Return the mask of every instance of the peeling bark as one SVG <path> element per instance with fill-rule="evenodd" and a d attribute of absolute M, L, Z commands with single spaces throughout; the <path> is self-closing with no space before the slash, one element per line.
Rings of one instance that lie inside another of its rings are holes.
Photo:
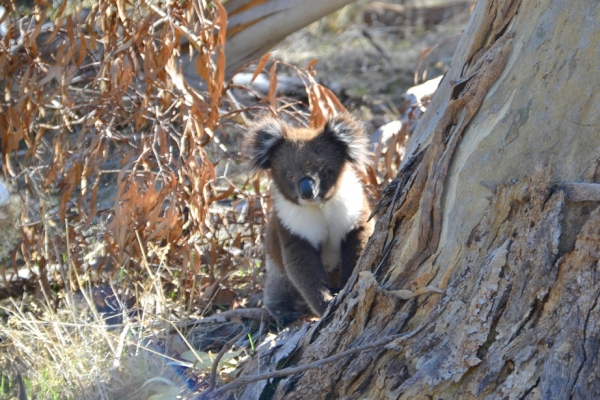
<path fill-rule="evenodd" d="M 449 70 L 411 141 L 401 170 L 376 209 L 378 224 L 351 280 L 318 323 L 309 328 L 285 359 L 288 365 L 302 365 L 394 335 L 403 334 L 389 344 L 330 364 L 321 370 L 311 370 L 272 383 L 270 397 L 278 399 L 331 399 L 510 398 L 529 399 L 600 398 L 599 356 L 600 318 L 600 190 L 600 81 L 589 78 L 600 76 L 600 7 L 595 0 L 573 3 L 562 0 L 525 2 L 483 0 L 478 3 Z M 256 365 L 251 363 L 243 373 L 251 374 Z M 443 293 L 423 289 L 437 286 Z M 248 391 L 240 398 L 251 398 Z"/>

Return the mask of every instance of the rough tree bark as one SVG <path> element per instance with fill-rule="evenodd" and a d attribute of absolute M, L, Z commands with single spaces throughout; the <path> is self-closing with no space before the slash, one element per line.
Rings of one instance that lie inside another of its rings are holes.
<path fill-rule="evenodd" d="M 389 344 L 304 373 L 247 387 L 241 398 L 254 398 L 267 391 L 276 399 L 399 398 L 548 398 L 600 398 L 599 338 L 600 334 L 600 194 L 600 6 L 596 0 L 573 2 L 565 0 L 479 0 L 451 66 L 410 143 L 407 157 L 397 178 L 384 195 L 377 214 L 378 224 L 352 279 L 316 325 L 289 337 L 283 347 L 259 350 L 259 356 L 243 373 L 250 375 L 292 365 L 302 365 L 394 335 L 403 334 Z M 428 293 L 405 300 L 407 292 L 434 285 L 444 290 L 444 294 Z"/>

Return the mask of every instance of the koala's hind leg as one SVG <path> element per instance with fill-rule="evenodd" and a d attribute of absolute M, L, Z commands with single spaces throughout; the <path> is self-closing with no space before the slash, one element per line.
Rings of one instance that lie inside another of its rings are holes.
<path fill-rule="evenodd" d="M 266 261 L 266 266 L 267 274 L 263 297 L 264 305 L 272 316 L 277 319 L 278 323 L 283 326 L 295 321 L 301 314 L 311 314 L 310 309 L 301 295 L 282 270 L 275 265 L 272 259 L 267 254 Z"/>

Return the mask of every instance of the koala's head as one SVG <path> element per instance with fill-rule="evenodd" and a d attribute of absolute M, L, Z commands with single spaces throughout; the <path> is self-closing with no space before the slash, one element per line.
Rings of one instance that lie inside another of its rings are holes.
<path fill-rule="evenodd" d="M 266 119 L 253 129 L 245 143 L 245 153 L 249 156 L 254 167 L 259 169 L 270 170 L 272 178 L 279 191 L 289 200 L 297 204 L 321 203 L 330 199 L 336 192 L 342 173 L 349 165 L 360 166 L 366 164 L 368 143 L 358 123 L 348 116 L 339 116 L 328 120 L 324 127 L 319 129 L 294 128 L 279 120 Z"/>

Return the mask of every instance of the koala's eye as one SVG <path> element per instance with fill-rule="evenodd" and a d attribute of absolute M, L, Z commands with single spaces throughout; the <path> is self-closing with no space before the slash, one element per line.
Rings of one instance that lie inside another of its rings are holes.
<path fill-rule="evenodd" d="M 323 170 L 321 171 L 321 175 L 324 179 L 325 178 L 329 175 L 329 171 L 327 170 Z"/>
<path fill-rule="evenodd" d="M 294 175 L 290 172 L 287 172 L 287 178 L 291 180 L 295 179 L 294 178 Z"/>

